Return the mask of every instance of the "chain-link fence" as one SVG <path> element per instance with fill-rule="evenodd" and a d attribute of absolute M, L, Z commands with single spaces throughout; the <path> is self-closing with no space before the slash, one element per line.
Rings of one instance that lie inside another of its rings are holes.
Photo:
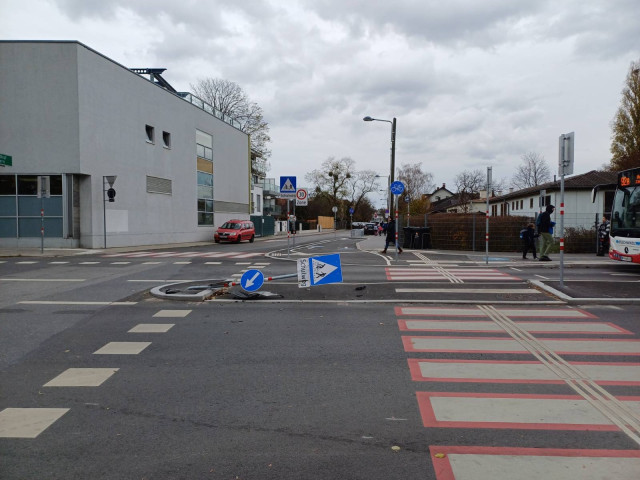
<path fill-rule="evenodd" d="M 401 245 L 405 243 L 404 235 L 407 227 L 429 227 L 430 243 L 430 248 L 448 250 L 479 251 L 485 251 L 486 218 L 484 212 L 474 214 L 436 214 L 419 217 L 413 215 L 408 222 L 405 216 L 399 216 L 399 233 Z M 534 217 L 518 216 L 497 216 L 489 218 L 489 251 L 496 252 L 518 252 L 522 250 L 522 241 L 520 237 L 520 232 L 528 223 L 535 223 Z M 565 217 L 565 253 L 595 253 L 597 249 L 597 229 L 599 219 L 588 214 L 584 215 L 573 214 Z M 556 245 L 551 251 L 559 252 L 559 229 L 560 217 L 557 210 L 552 219 L 557 222 L 554 234 Z"/>

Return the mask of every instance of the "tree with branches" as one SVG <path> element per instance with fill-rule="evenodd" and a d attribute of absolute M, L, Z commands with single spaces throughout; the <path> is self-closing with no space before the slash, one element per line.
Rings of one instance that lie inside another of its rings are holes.
<path fill-rule="evenodd" d="M 266 160 L 272 155 L 267 145 L 271 140 L 269 133 L 269 125 L 264 119 L 262 108 L 256 103 L 251 101 L 242 88 L 235 82 L 218 78 L 199 79 L 196 84 L 190 85 L 193 93 L 225 115 L 232 117 L 240 123 L 240 129 L 251 136 L 251 148 L 258 158 Z"/>
<path fill-rule="evenodd" d="M 411 214 L 420 214 L 425 213 L 428 206 L 425 195 L 434 190 L 433 176 L 430 172 L 423 172 L 421 163 L 403 164 L 398 170 L 398 180 L 402 182 L 405 186 L 405 191 L 402 196 L 404 198 L 409 197 L 411 203 L 399 202 L 399 212 L 404 213 L 408 206 Z"/>
<path fill-rule="evenodd" d="M 542 184 L 551 180 L 551 171 L 543 155 L 533 152 L 524 153 L 521 158 L 522 162 L 517 168 L 512 180 L 513 185 L 520 189 L 532 187 Z"/>
<path fill-rule="evenodd" d="M 462 208 L 463 212 L 468 212 L 469 208 L 469 202 L 476 197 L 480 190 L 486 186 L 486 174 L 480 169 L 476 169 L 474 170 L 465 170 L 459 173 L 454 179 L 454 183 L 456 187 L 460 207 Z"/>
<path fill-rule="evenodd" d="M 625 86 L 622 91 L 622 97 L 620 105 L 611 124 L 612 134 L 612 141 L 610 149 L 612 155 L 611 162 L 611 169 L 617 171 L 640 166 L 640 60 L 631 63 L 625 82 Z"/>

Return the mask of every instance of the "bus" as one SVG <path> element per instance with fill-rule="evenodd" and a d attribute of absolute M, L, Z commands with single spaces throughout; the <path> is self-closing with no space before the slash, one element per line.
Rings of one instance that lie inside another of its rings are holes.
<path fill-rule="evenodd" d="M 609 257 L 614 260 L 636 263 L 640 263 L 640 167 L 627 170 L 618 173 L 617 185 L 613 202 L 610 221 L 610 244 Z"/>

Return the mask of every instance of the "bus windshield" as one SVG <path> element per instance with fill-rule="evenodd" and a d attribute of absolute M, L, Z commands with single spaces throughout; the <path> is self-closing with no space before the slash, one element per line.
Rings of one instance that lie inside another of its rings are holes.
<path fill-rule="evenodd" d="M 615 194 L 613 205 L 611 223 L 611 236 L 627 236 L 640 237 L 640 186 L 619 187 Z"/>

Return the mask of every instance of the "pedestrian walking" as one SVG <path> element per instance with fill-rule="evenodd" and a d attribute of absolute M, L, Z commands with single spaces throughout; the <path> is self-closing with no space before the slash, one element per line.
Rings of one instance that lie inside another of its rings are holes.
<path fill-rule="evenodd" d="M 386 234 L 385 245 L 384 250 L 380 253 L 386 254 L 389 245 L 391 244 L 396 245 L 397 249 L 398 249 L 398 253 L 402 253 L 403 249 L 399 247 L 396 243 L 396 232 L 395 223 L 392 218 L 393 217 L 388 217 L 386 227 Z"/>
<path fill-rule="evenodd" d="M 530 249 L 533 255 L 533 259 L 537 259 L 536 252 L 535 238 L 536 238 L 540 235 L 535 233 L 535 226 L 533 223 L 529 223 L 520 233 L 520 237 L 522 240 L 523 254 L 522 258 L 527 260 L 527 254 Z"/>
<path fill-rule="evenodd" d="M 543 213 L 539 215 L 537 220 L 538 232 L 541 238 L 540 255 L 539 261 L 551 261 L 548 254 L 554 242 L 552 234 L 555 222 L 551 221 L 551 215 L 556 208 L 552 205 L 548 205 Z"/>
<path fill-rule="evenodd" d="M 603 256 L 609 252 L 610 244 L 610 223 L 606 215 L 602 215 L 602 222 L 598 228 L 598 247 L 597 256 Z"/>

